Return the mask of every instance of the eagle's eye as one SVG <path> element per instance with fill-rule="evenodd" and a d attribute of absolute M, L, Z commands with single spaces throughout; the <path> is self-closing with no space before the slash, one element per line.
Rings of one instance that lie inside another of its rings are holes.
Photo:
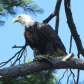
<path fill-rule="evenodd" d="M 18 16 L 19 19 L 21 16 Z"/>

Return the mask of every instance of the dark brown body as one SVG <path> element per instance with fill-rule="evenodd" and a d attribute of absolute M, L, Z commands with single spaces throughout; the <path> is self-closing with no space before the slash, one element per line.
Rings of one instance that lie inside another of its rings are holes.
<path fill-rule="evenodd" d="M 26 41 L 30 47 L 34 50 L 34 56 L 38 55 L 39 54 L 48 54 L 57 56 L 61 56 L 66 55 L 66 51 L 65 48 L 60 39 L 56 34 L 56 33 L 52 28 L 51 26 L 46 23 L 38 23 L 36 22 L 32 27 L 31 25 L 28 29 L 27 27 L 24 33 L 24 36 Z"/>

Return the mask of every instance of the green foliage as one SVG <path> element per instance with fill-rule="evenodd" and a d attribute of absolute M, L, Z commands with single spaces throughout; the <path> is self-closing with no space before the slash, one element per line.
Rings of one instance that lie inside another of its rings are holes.
<path fill-rule="evenodd" d="M 2 82 L 0 80 L 0 84 L 2 84 Z"/>
<path fill-rule="evenodd" d="M 25 63 L 33 61 L 31 59 L 27 59 L 25 62 Z"/>
<path fill-rule="evenodd" d="M 27 78 L 31 81 L 30 82 L 29 84 L 55 84 L 56 79 L 52 74 L 53 70 L 49 70 L 45 71 L 37 72 L 26 77 Z"/>
<path fill-rule="evenodd" d="M 5 21 L 0 21 L 0 25 L 4 25 Z"/>
<path fill-rule="evenodd" d="M 3 81 L 2 84 L 57 84 L 57 78 L 51 73 L 55 70 L 49 70 L 45 71 L 37 72 L 36 73 L 23 77 L 15 78 L 14 80 L 14 78 L 9 80 Z"/>
<path fill-rule="evenodd" d="M 0 2 L 0 12 L 4 11 L 3 10 L 2 4 Z"/>
<path fill-rule="evenodd" d="M 2 15 L 3 17 L 4 15 L 3 8 L 1 2 L 0 5 L 0 19 Z M 0 25 L 3 25 L 4 23 L 4 21 L 0 21 Z"/>
<path fill-rule="evenodd" d="M 9 15 L 7 14 L 13 15 L 17 14 L 19 12 L 24 11 L 22 12 L 30 13 L 36 15 L 36 13 L 42 13 L 43 11 L 43 9 L 38 6 L 33 0 L 0 0 L 0 17 L 2 17 L 4 15 Z M 5 23 L 3 22 L 5 21 L 0 21 L 1 24 Z M 20 10 L 21 10 L 22 11 L 20 11 Z"/>

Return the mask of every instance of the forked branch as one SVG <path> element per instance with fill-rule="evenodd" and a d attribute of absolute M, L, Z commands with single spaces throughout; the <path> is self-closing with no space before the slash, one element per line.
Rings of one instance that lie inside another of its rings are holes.
<path fill-rule="evenodd" d="M 59 11 L 61 3 L 62 0 L 57 0 L 54 12 L 46 19 L 42 22 L 45 23 L 47 23 L 55 16 L 59 13 Z"/>
<path fill-rule="evenodd" d="M 17 46 L 15 45 L 11 48 L 22 48 L 16 53 L 15 54 L 15 55 L 9 59 L 9 60 L 5 62 L 1 62 L 0 64 L 0 68 L 4 66 L 17 56 L 16 60 L 11 64 L 11 66 L 15 65 L 16 62 L 19 61 L 26 49 L 26 46 L 28 45 L 22 46 Z"/>

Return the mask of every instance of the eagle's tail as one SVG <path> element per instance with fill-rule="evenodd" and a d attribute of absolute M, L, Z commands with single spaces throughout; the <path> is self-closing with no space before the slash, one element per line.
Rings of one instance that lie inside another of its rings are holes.
<path fill-rule="evenodd" d="M 55 58 L 56 57 L 60 56 L 64 56 L 68 54 L 67 53 L 61 49 L 59 48 L 58 47 L 54 53 Z"/>

